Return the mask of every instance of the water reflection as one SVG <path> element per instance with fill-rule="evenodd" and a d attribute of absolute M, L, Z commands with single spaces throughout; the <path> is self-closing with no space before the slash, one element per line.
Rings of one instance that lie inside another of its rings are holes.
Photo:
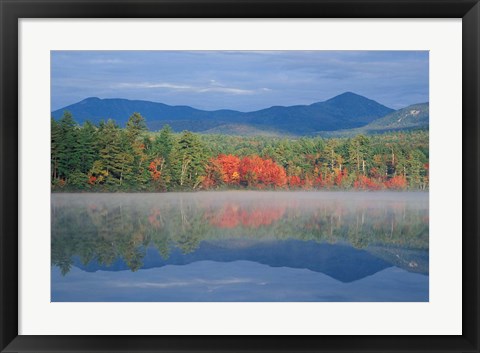
<path fill-rule="evenodd" d="M 89 274 L 98 278 L 105 273 L 136 272 L 128 281 L 132 285 L 151 270 L 172 271 L 170 266 L 179 266 L 176 276 L 180 278 L 205 263 L 236 264 L 247 261 L 285 274 L 286 269 L 293 271 L 306 270 L 327 276 L 342 283 L 355 282 L 391 268 L 400 269 L 408 274 L 419 273 L 424 279 L 421 285 L 422 300 L 428 300 L 428 194 L 421 193 L 233 192 L 210 193 L 126 194 L 53 194 L 52 199 L 52 296 L 55 296 L 55 286 L 69 282 L 70 272 Z M 148 295 L 142 300 L 137 294 L 133 297 L 123 297 L 122 301 L 167 300 L 165 296 Z M 240 282 L 228 277 L 202 280 L 217 281 L 249 287 L 248 282 Z M 410 297 L 400 295 L 403 290 L 397 289 L 395 293 L 378 300 L 406 300 Z M 261 299 L 247 292 L 242 300 L 253 301 Z M 156 282 L 156 290 L 167 287 L 163 279 Z M 213 265 L 209 271 L 216 272 L 218 266 Z M 356 299 L 350 295 L 348 300 L 361 300 L 360 296 Z M 303 300 L 298 296 L 286 300 Z M 261 273 L 258 268 L 250 277 Z M 290 286 L 291 279 L 283 284 Z M 203 300 L 215 300 L 213 296 Z M 194 300 L 193 296 L 184 300 Z"/>

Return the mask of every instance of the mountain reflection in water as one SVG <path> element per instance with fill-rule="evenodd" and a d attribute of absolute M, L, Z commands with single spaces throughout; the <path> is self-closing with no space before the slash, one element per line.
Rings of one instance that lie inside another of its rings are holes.
<path fill-rule="evenodd" d="M 228 192 L 144 194 L 52 194 L 52 301 L 428 301 L 429 213 L 427 193 L 394 192 L 361 193 L 357 192 Z"/>

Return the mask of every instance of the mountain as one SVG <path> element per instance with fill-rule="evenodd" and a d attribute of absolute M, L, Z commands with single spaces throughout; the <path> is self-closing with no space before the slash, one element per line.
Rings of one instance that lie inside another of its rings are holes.
<path fill-rule="evenodd" d="M 170 106 L 165 104 L 147 101 L 138 100 L 116 99 L 102 99 L 95 97 L 90 97 L 79 102 L 52 112 L 52 115 L 56 120 L 62 116 L 64 111 L 71 112 L 76 121 L 81 124 L 87 120 L 96 123 L 102 120 L 113 119 L 121 126 L 125 126 L 128 119 L 134 112 L 138 112 L 145 118 L 150 129 L 154 130 L 162 126 L 166 123 L 179 126 L 181 130 L 192 124 L 192 131 L 200 131 L 204 128 L 212 128 L 218 125 L 215 121 L 237 117 L 240 112 L 224 110 L 220 110 L 212 112 L 204 111 L 187 106 Z"/>
<path fill-rule="evenodd" d="M 375 120 L 362 128 L 367 130 L 387 130 L 410 129 L 415 128 L 428 127 L 429 123 L 429 103 L 422 103 L 409 106 L 391 113 L 382 118 Z"/>
<path fill-rule="evenodd" d="M 361 127 L 394 111 L 393 110 L 365 97 L 349 92 L 347 92 L 323 102 L 314 103 L 310 105 L 282 106 L 274 106 L 269 108 L 251 112 L 242 112 L 231 110 L 204 111 L 187 106 L 174 106 L 148 101 L 120 99 L 103 99 L 92 97 L 52 112 L 53 118 L 59 119 L 65 111 L 71 112 L 76 121 L 81 124 L 87 120 L 96 123 L 103 119 L 113 118 L 120 126 L 124 126 L 128 119 L 134 112 L 140 113 L 145 119 L 150 130 L 158 130 L 165 124 L 169 124 L 175 131 L 188 130 L 198 132 L 214 132 L 219 131 L 237 135 L 243 131 L 248 131 L 252 134 L 297 135 L 307 135 L 314 134 L 320 131 L 331 131 Z"/>
<path fill-rule="evenodd" d="M 428 129 L 429 127 L 429 103 L 418 103 L 390 113 L 383 117 L 375 120 L 362 127 L 353 129 L 332 131 L 322 131 L 317 135 L 329 137 L 351 136 L 359 134 L 372 134 L 403 130 Z"/>

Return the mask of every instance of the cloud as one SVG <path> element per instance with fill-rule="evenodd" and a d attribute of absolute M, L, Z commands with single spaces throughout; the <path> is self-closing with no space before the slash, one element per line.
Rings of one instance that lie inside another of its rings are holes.
<path fill-rule="evenodd" d="M 252 279 L 242 278 L 234 278 L 230 279 L 211 280 L 207 279 L 193 279 L 185 281 L 159 282 L 137 282 L 135 283 L 119 281 L 117 282 L 111 282 L 112 285 L 118 287 L 127 287 L 150 288 L 167 288 L 180 287 L 200 285 L 207 286 L 217 286 L 230 285 L 250 283 L 254 282 Z M 261 285 L 265 285 L 265 283 L 260 283 Z"/>
<path fill-rule="evenodd" d="M 133 89 L 168 89 L 176 91 L 199 93 L 221 93 L 237 95 L 249 95 L 257 93 L 261 91 L 268 91 L 268 88 L 254 89 L 245 89 L 225 86 L 214 80 L 211 80 L 209 86 L 200 86 L 181 84 L 176 84 L 165 82 L 154 83 L 150 82 L 132 83 L 119 83 L 111 86 L 111 88 L 118 89 L 130 88 Z"/>
<path fill-rule="evenodd" d="M 91 64 L 119 64 L 124 62 L 123 60 L 117 59 L 108 59 L 98 58 L 96 59 L 92 59 L 88 61 Z"/>
<path fill-rule="evenodd" d="M 392 51 L 261 51 L 52 51 L 51 104 L 57 109 L 91 96 L 148 100 L 160 102 L 171 105 L 187 105 L 206 110 L 231 109 L 242 111 L 253 111 L 275 105 L 309 104 L 327 99 L 345 91 L 352 91 L 389 106 L 402 106 L 428 100 L 428 52 Z"/>
<path fill-rule="evenodd" d="M 164 88 L 178 90 L 191 90 L 195 88 L 193 86 L 185 85 L 181 85 L 166 83 L 157 83 L 143 82 L 141 83 L 120 83 L 112 85 L 112 88 L 136 88 L 140 89 L 157 88 Z"/>

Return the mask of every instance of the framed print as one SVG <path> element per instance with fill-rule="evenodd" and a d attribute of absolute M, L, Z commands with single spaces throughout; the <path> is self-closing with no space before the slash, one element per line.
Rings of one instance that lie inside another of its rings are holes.
<path fill-rule="evenodd" d="M 478 236 L 479 2 L 461 1 L 295 2 L 183 1 L 179 2 L 87 1 L 21 2 L 1 1 L 2 29 L 1 162 L 1 352 L 106 351 L 220 351 L 357 352 L 361 351 L 478 352 Z"/>

